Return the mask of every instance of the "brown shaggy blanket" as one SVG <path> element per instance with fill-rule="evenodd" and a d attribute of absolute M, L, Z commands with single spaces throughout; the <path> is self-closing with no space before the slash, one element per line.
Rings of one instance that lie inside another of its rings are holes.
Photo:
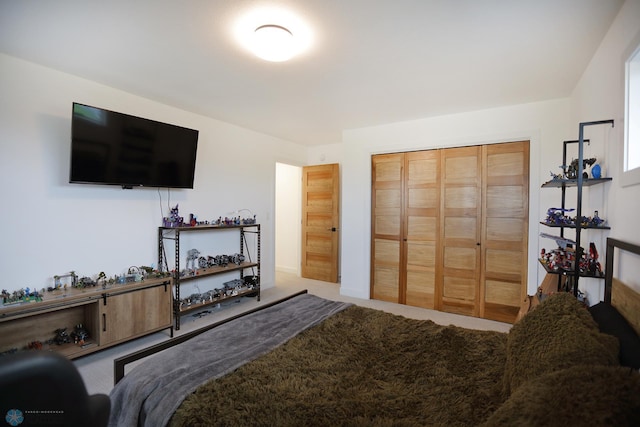
<path fill-rule="evenodd" d="M 507 334 L 489 331 L 475 331 L 452 326 L 440 326 L 430 321 L 410 319 L 358 306 L 351 306 L 314 327 L 305 331 L 278 348 L 223 377 L 204 384 L 184 401 L 171 420 L 171 426 L 290 426 L 330 426 L 345 425 L 356 426 L 479 425 L 502 405 L 501 388 L 505 365 Z"/>

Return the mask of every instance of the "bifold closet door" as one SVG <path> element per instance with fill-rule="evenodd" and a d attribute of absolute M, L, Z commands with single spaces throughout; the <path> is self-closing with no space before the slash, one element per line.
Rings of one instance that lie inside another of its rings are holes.
<path fill-rule="evenodd" d="M 440 249 L 442 261 L 439 274 L 441 288 L 438 309 L 443 311 L 474 316 L 480 316 L 479 297 L 482 213 L 482 146 L 442 149 L 442 186 L 440 230 L 442 236 Z"/>
<path fill-rule="evenodd" d="M 410 152 L 405 154 L 405 197 L 403 222 L 405 226 L 405 237 L 403 241 L 404 258 L 406 259 L 406 275 L 403 282 L 405 291 L 404 304 L 434 309 L 436 298 L 437 266 L 440 262 L 438 254 L 440 198 L 440 156 L 441 150 L 428 150 L 430 151 Z"/>
<path fill-rule="evenodd" d="M 509 322 L 514 321 L 526 292 L 528 229 L 529 141 L 380 155 L 372 156 L 372 199 L 371 298 Z"/>
<path fill-rule="evenodd" d="M 425 151 L 372 156 L 372 241 L 371 298 L 435 309 L 436 275 L 436 267 L 439 261 L 437 247 L 439 230 L 438 219 L 440 207 L 440 150 Z"/>
<path fill-rule="evenodd" d="M 403 237 L 403 226 L 402 222 L 403 212 L 404 168 L 404 153 L 397 154 L 377 155 L 372 157 L 372 176 L 371 269 L 371 298 L 398 303 L 402 301 L 400 293 L 400 276 L 405 274 L 404 259 L 402 255 L 401 244 Z"/>
<path fill-rule="evenodd" d="M 481 317 L 506 322 L 514 322 L 521 302 L 526 296 L 528 245 L 529 176 L 529 141 L 507 143 L 483 146 L 483 194 L 483 218 L 482 255 L 483 265 L 481 271 L 480 293 L 481 299 Z"/>

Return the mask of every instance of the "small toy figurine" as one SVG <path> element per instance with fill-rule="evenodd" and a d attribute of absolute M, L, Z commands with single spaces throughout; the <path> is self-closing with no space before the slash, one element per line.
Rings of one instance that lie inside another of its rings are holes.
<path fill-rule="evenodd" d="M 65 291 L 69 284 L 66 283 L 62 284 L 61 279 L 63 278 L 70 277 L 71 281 L 70 286 L 73 288 L 78 287 L 78 277 L 73 270 L 68 273 L 63 275 L 53 275 L 54 280 L 54 284 L 53 288 L 49 288 L 48 290 L 60 290 L 62 287 Z"/>
<path fill-rule="evenodd" d="M 163 217 L 163 227 L 180 227 L 184 225 L 183 217 L 180 217 L 179 214 L 178 203 L 176 206 L 170 210 L 170 217 Z"/>
<path fill-rule="evenodd" d="M 563 179 L 563 175 L 561 174 L 554 174 L 554 173 L 550 171 L 550 173 L 552 180 L 561 180 Z"/>
<path fill-rule="evenodd" d="M 70 342 L 70 338 L 67 332 L 66 333 L 66 328 L 60 328 L 55 331 L 56 332 L 56 336 L 54 339 L 55 343 L 59 345 Z"/>
<path fill-rule="evenodd" d="M 89 277 L 84 277 L 80 278 L 77 283 L 76 287 L 79 288 L 93 287 L 97 284 L 94 280 Z"/>
<path fill-rule="evenodd" d="M 243 263 L 245 259 L 244 255 L 237 253 L 229 257 L 231 259 L 234 264 L 239 265 Z"/>
<path fill-rule="evenodd" d="M 545 220 L 547 224 L 556 225 L 569 225 L 573 222 L 570 218 L 564 215 L 564 212 L 570 212 L 574 210 L 573 208 L 567 209 L 569 208 L 549 208 L 547 212 L 547 216 L 546 220 Z"/>
<path fill-rule="evenodd" d="M 227 267 L 229 263 L 229 257 L 226 255 L 218 255 L 215 257 L 216 261 L 216 265 L 224 267 Z"/>
<path fill-rule="evenodd" d="M 566 175 L 568 179 L 576 179 L 578 174 L 579 164 L 578 159 L 574 159 L 571 164 L 567 170 Z M 589 159 L 583 159 L 583 178 L 588 178 L 588 174 L 584 170 L 588 164 L 590 166 L 596 162 L 596 158 L 591 158 Z"/>
<path fill-rule="evenodd" d="M 186 269 L 189 270 L 196 270 L 196 264 L 198 259 L 200 255 L 200 252 L 196 249 L 190 249 L 187 253 L 186 265 Z"/>
<path fill-rule="evenodd" d="M 591 241 L 590 245 L 588 265 L 588 271 L 592 274 L 599 276 L 603 276 L 601 265 L 598 261 L 599 256 L 595 244 Z"/>
<path fill-rule="evenodd" d="M 107 284 L 107 277 L 106 275 L 103 271 L 99 273 L 96 281 L 98 285 L 99 285 L 104 289 L 106 288 Z"/>
<path fill-rule="evenodd" d="M 203 269 L 209 267 L 208 261 L 206 257 L 202 256 L 201 255 L 198 259 L 198 268 Z"/>
<path fill-rule="evenodd" d="M 591 219 L 591 223 L 592 225 L 597 227 L 603 225 L 605 221 L 599 217 L 598 210 L 594 211 L 594 215 Z"/>
<path fill-rule="evenodd" d="M 82 324 L 79 324 L 75 326 L 74 330 L 71 335 L 72 335 L 73 341 L 76 344 L 83 346 L 88 338 L 89 338 L 89 334 Z"/>
<path fill-rule="evenodd" d="M 42 342 L 35 340 L 37 341 L 33 341 L 28 344 L 28 349 L 35 350 L 41 350 L 43 346 Z"/>
<path fill-rule="evenodd" d="M 242 218 L 238 217 L 238 224 L 247 225 L 251 225 L 256 223 L 256 215 L 255 215 L 251 218 L 252 217 Z"/>

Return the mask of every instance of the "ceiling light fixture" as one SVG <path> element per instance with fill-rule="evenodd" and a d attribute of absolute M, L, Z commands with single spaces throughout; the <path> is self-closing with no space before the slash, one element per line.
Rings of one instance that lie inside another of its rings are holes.
<path fill-rule="evenodd" d="M 256 56 L 268 61 L 277 62 L 281 62 L 289 60 L 295 54 L 294 38 L 292 32 L 283 26 L 272 24 L 262 25 L 255 29 L 254 36 L 253 50 Z"/>
<path fill-rule="evenodd" d="M 314 38 L 309 25 L 292 12 L 284 9 L 271 7 L 252 9 L 241 15 L 236 19 L 232 31 L 238 43 L 248 51 L 266 61 L 279 62 L 286 61 L 304 52 L 308 51 L 312 44 Z"/>

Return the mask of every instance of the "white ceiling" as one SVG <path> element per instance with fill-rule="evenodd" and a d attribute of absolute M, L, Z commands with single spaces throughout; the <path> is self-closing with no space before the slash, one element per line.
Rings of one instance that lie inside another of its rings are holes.
<path fill-rule="evenodd" d="M 99 1 L 77 0 L 0 0 L 0 52 L 15 56 L 170 105 L 301 144 L 309 145 L 341 142 L 341 130 L 569 96 L 619 10 L 624 0 L 182 0 L 119 0 Z M 309 24 L 314 36 L 312 49 L 286 63 L 270 63 L 251 56 L 232 37 L 233 24 L 243 13 L 263 4 L 285 6 Z"/>

